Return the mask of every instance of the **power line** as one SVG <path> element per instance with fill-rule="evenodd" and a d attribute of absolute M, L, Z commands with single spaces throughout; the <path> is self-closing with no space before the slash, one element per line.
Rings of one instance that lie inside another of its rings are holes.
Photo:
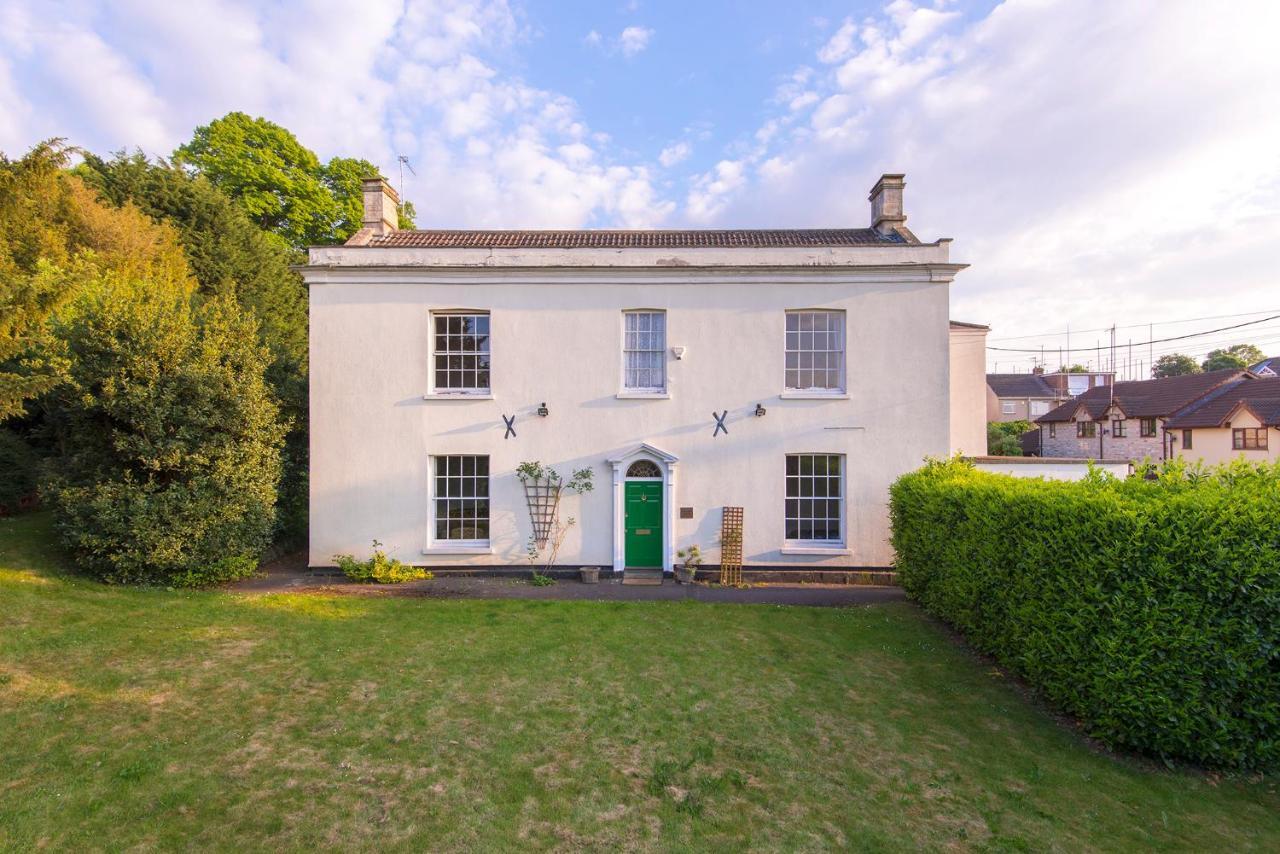
<path fill-rule="evenodd" d="M 1149 345 L 1189 339 L 1216 333 L 1255 325 L 1273 320 L 1280 319 L 1280 313 L 1257 320 L 1180 336 L 1176 336 L 1142 342 L 1133 342 L 1139 346 Z M 1011 348 L 993 347 L 987 346 L 988 350 L 1003 352 L 1024 353 L 1040 353 L 1043 348 Z M 1082 347 L 1071 347 L 1071 353 L 1084 352 L 1100 352 L 1111 348 L 1107 346 L 1099 346 L 1094 348 Z M 1108 326 L 1107 331 L 1111 330 Z"/>
<path fill-rule="evenodd" d="M 1155 325 L 1168 325 L 1251 316 L 1280 311 L 1280 308 L 1224 315 L 1209 316 L 1115 326 L 1119 329 L 1135 329 L 1144 326 L 1151 327 Z M 1056 338 L 1070 335 L 1072 331 L 1080 334 L 1104 332 L 1109 332 L 1112 326 L 1092 329 L 1074 330 L 1063 330 L 991 339 L 993 341 L 1017 341 L 1032 338 Z"/>

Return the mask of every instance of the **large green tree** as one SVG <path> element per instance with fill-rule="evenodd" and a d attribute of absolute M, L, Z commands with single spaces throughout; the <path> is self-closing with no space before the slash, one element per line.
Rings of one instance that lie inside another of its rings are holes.
<path fill-rule="evenodd" d="M 153 282 L 156 286 L 173 287 L 188 280 L 189 273 L 173 232 L 151 221 L 130 204 L 116 211 L 97 202 L 96 194 L 65 170 L 70 150 L 59 139 L 41 143 L 16 162 L 0 156 L 0 421 L 24 413 L 26 402 L 49 391 L 61 380 L 60 365 L 47 346 L 51 318 L 104 270 L 113 270 Z"/>
<path fill-rule="evenodd" d="M 307 310 L 305 289 L 299 276 L 289 268 L 291 256 L 249 219 L 246 213 L 208 180 L 162 162 L 150 162 L 141 154 L 117 153 L 110 161 L 88 153 L 77 172 L 109 201 L 118 206 L 133 204 L 156 220 L 176 227 L 183 251 L 203 296 L 229 295 L 258 318 L 261 340 L 272 352 L 271 378 L 288 409 L 304 406 L 307 350 Z"/>
<path fill-rule="evenodd" d="M 1165 355 L 1156 360 L 1152 367 L 1152 377 L 1157 379 L 1184 375 L 1200 373 L 1202 367 L 1190 356 L 1179 353 Z"/>
<path fill-rule="evenodd" d="M 192 139 L 175 150 L 174 161 L 201 174 L 238 203 L 258 226 L 277 235 L 293 248 L 343 242 L 360 228 L 362 217 L 361 179 L 379 174 L 378 168 L 364 159 L 334 157 L 325 164 L 288 130 L 261 117 L 255 118 L 241 112 L 233 112 L 196 129 Z M 407 205 L 401 221 L 406 228 L 412 226 L 412 210 Z"/>
<path fill-rule="evenodd" d="M 280 524 L 285 538 L 297 541 L 305 532 L 307 487 L 307 303 L 302 279 L 289 268 L 291 252 L 249 220 L 247 213 L 204 177 L 161 162 L 149 162 L 143 155 L 119 153 L 109 160 L 88 154 L 77 171 L 108 200 L 117 205 L 135 205 L 155 219 L 173 225 L 204 299 L 228 294 L 256 318 L 260 339 L 272 356 L 266 375 L 278 398 L 285 418 L 292 425 L 286 441 L 280 503 Z"/>
<path fill-rule="evenodd" d="M 1209 352 L 1202 366 L 1205 372 L 1226 369 L 1243 369 L 1265 358 L 1264 352 L 1252 344 L 1237 344 L 1226 348 L 1216 349 Z"/>

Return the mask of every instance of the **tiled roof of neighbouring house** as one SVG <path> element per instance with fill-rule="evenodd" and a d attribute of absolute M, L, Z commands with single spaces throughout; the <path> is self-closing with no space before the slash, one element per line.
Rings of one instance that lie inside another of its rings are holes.
<path fill-rule="evenodd" d="M 1058 398 L 1062 397 L 1040 375 L 1027 373 L 1016 373 L 1012 374 L 986 374 L 987 384 L 998 398 Z"/>
<path fill-rule="evenodd" d="M 917 245 L 920 241 L 897 232 L 887 235 L 870 228 L 852 229 L 736 230 L 403 230 L 370 239 L 367 246 L 389 248 L 556 249 L 594 248 L 648 248 L 671 249 L 706 248 L 786 248 Z"/>
<path fill-rule="evenodd" d="M 1259 418 L 1264 426 L 1280 426 L 1280 377 L 1257 379 L 1246 377 L 1229 383 L 1187 406 L 1173 415 L 1165 425 L 1172 428 L 1222 427 L 1240 404 L 1245 404 Z"/>
<path fill-rule="evenodd" d="M 1280 357 L 1270 357 L 1250 366 L 1249 370 L 1254 373 L 1266 376 L 1280 376 Z"/>
<path fill-rule="evenodd" d="M 1119 382 L 1114 384 L 1114 397 L 1110 386 L 1094 387 L 1037 419 L 1039 423 L 1071 421 L 1078 408 L 1083 405 L 1090 419 L 1101 420 L 1114 401 L 1128 418 L 1166 417 L 1198 400 L 1220 386 L 1246 375 L 1243 370 L 1225 369 L 1219 371 L 1142 381 Z"/>

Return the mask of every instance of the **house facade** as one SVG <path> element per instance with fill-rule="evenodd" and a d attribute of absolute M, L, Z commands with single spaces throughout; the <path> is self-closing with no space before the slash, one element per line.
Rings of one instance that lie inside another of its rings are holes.
<path fill-rule="evenodd" d="M 1241 458 L 1257 461 L 1280 461 L 1280 376 L 1258 376 L 1252 373 L 1240 377 L 1185 407 L 1171 417 L 1166 424 L 1170 447 L 1179 456 L 1214 464 Z"/>
<path fill-rule="evenodd" d="M 987 418 L 988 422 L 1034 421 L 1067 400 L 1085 393 L 1091 389 L 1109 386 L 1115 377 L 1111 372 L 1059 372 L 1047 373 L 1038 369 L 1028 373 L 994 373 L 986 375 L 987 393 Z"/>
<path fill-rule="evenodd" d="M 949 240 L 922 243 L 905 227 L 902 175 L 885 175 L 871 192 L 872 228 L 748 231 L 413 231 L 397 229 L 395 192 L 381 180 L 365 182 L 365 227 L 342 247 L 313 248 L 303 272 L 310 298 L 310 565 L 331 565 L 337 553 L 367 554 L 374 538 L 401 561 L 436 567 L 525 567 L 532 524 L 517 466 L 535 460 L 562 473 L 591 469 L 594 490 L 562 499 L 561 519 L 574 518 L 557 558 L 560 565 L 672 570 L 676 550 L 695 544 L 716 564 L 723 507 L 743 507 L 743 565 L 774 568 L 879 567 L 890 565 L 888 487 L 897 476 L 950 449 L 948 285 L 961 266 L 949 261 Z M 912 346 L 912 383 L 900 381 L 903 342 Z"/>
<path fill-rule="evenodd" d="M 1049 457 L 1129 460 L 1162 460 L 1181 456 L 1200 459 L 1193 432 L 1183 432 L 1172 419 L 1187 408 L 1224 390 L 1243 380 L 1255 380 L 1247 371 L 1228 370 L 1143 381 L 1123 382 L 1093 388 L 1080 396 L 1069 400 L 1036 420 L 1040 430 L 1042 456 Z"/>

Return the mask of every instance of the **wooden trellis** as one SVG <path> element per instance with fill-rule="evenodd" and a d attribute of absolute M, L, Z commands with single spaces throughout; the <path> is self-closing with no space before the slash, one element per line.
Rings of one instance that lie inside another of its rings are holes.
<path fill-rule="evenodd" d="M 742 573 L 743 507 L 725 507 L 722 512 L 721 551 L 719 584 L 737 586 L 743 584 Z"/>
<path fill-rule="evenodd" d="M 537 545 L 541 548 L 546 547 L 553 530 L 563 485 L 559 480 L 538 479 L 524 481 L 524 491 Z"/>

